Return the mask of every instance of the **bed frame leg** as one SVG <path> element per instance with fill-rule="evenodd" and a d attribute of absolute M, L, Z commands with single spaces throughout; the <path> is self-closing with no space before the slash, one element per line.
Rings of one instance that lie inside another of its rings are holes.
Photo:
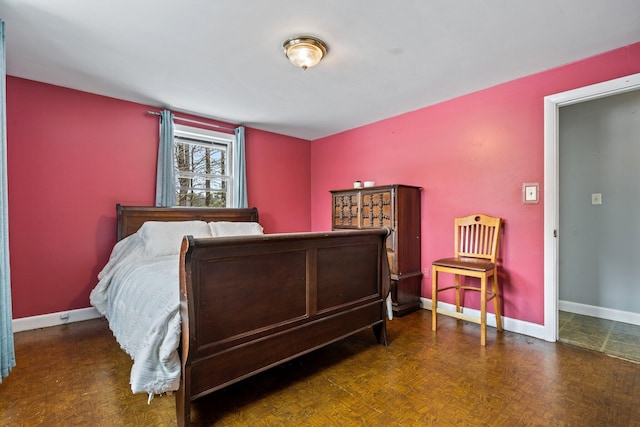
<path fill-rule="evenodd" d="M 190 427 L 191 423 L 190 421 L 191 411 L 191 400 L 187 395 L 186 397 L 182 385 L 176 393 L 176 408 L 177 422 L 179 427 Z"/>
<path fill-rule="evenodd" d="M 384 321 L 381 323 L 372 326 L 373 331 L 378 343 L 384 345 L 385 347 L 388 346 L 386 327 L 386 323 Z"/>

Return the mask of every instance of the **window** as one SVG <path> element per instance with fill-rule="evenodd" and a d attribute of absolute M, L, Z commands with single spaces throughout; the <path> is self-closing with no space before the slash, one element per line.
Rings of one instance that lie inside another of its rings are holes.
<path fill-rule="evenodd" d="M 176 199 L 176 206 L 213 207 L 232 207 L 233 151 L 235 135 L 176 124 L 174 130 L 174 160 Z"/>

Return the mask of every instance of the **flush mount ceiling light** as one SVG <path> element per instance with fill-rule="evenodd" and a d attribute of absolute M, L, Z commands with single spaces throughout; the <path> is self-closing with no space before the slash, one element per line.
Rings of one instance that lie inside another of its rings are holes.
<path fill-rule="evenodd" d="M 291 63 L 305 70 L 310 67 L 317 65 L 327 52 L 327 45 L 321 40 L 311 36 L 298 36 L 286 40 L 283 44 L 283 49 L 285 54 Z"/>

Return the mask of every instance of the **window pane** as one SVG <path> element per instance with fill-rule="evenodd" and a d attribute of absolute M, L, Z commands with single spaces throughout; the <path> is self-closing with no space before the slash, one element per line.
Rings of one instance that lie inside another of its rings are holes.
<path fill-rule="evenodd" d="M 228 183 L 226 178 L 216 177 L 209 177 L 186 175 L 182 174 L 177 176 L 177 190 L 176 197 L 178 206 L 199 206 L 226 207 Z"/>
<path fill-rule="evenodd" d="M 228 196 L 230 167 L 229 150 L 231 141 L 223 142 L 211 141 L 210 135 L 202 134 L 203 139 L 198 139 L 199 135 L 196 129 L 187 134 L 181 135 L 175 135 L 175 155 L 174 162 L 177 206 L 227 207 Z"/>
<path fill-rule="evenodd" d="M 185 173 L 180 173 L 176 175 L 176 186 L 180 189 L 188 189 L 192 188 L 201 189 L 209 189 L 226 191 L 227 187 L 227 178 L 223 177 L 207 175 L 196 175 Z"/>
<path fill-rule="evenodd" d="M 188 143 L 183 139 L 176 138 L 175 166 L 178 171 L 184 171 L 201 174 L 227 175 L 227 153 L 226 146 L 219 144 L 213 144 L 205 145 Z"/>
<path fill-rule="evenodd" d="M 184 192 L 180 191 L 177 195 L 177 205 L 180 206 L 207 207 L 226 207 L 226 191 L 212 191 L 192 189 Z"/>

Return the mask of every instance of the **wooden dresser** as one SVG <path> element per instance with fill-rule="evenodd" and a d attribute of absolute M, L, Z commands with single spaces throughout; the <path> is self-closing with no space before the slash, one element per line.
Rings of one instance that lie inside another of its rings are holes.
<path fill-rule="evenodd" d="M 390 185 L 339 190 L 332 191 L 332 229 L 357 229 L 387 227 L 392 230 L 386 244 L 391 276 L 391 291 L 394 314 L 398 316 L 404 315 L 420 308 L 421 282 L 421 244 L 420 237 L 421 229 L 420 194 L 421 188 L 403 185 Z"/>

